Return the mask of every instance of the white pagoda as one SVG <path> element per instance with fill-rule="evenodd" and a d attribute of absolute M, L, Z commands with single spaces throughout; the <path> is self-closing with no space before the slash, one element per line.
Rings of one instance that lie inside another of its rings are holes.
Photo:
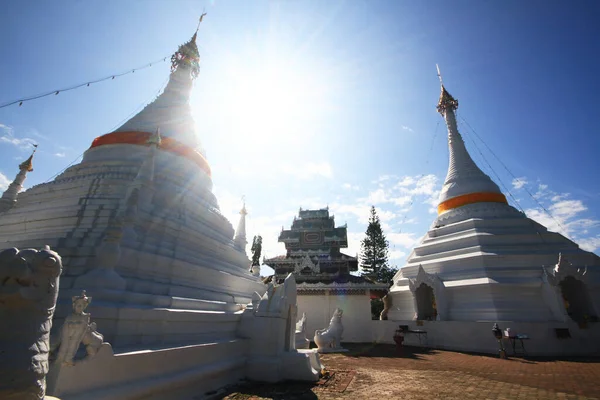
<path fill-rule="evenodd" d="M 242 211 L 237 233 L 221 213 L 212 189 L 211 168 L 200 150 L 189 103 L 193 82 L 199 71 L 199 55 L 195 35 L 173 55 L 170 79 L 163 93 L 115 131 L 96 138 L 79 163 L 69 168 L 51 181 L 18 193 L 27 173 L 32 170 L 32 156 L 20 166 L 20 172 L 0 201 L 0 248 L 39 248 L 48 245 L 61 255 L 64 268 L 53 327 L 58 329 L 71 310 L 71 301 L 84 289 L 94 298 L 89 309 L 99 330 L 113 347 L 114 355 L 97 355 L 93 363 L 62 369 L 51 393 L 69 398 L 84 394 L 100 399 L 137 398 L 166 390 L 172 391 L 193 383 L 197 395 L 244 378 L 274 381 L 286 378 L 318 380 L 318 361 L 312 353 L 300 354 L 284 338 L 286 330 L 291 332 L 292 344 L 296 319 L 295 281 L 285 280 L 287 289 L 265 293 L 267 286 L 249 271 L 250 262 L 246 254 L 245 207 Z M 264 334 L 264 321 L 270 321 L 269 335 Z M 179 398 L 175 393 L 156 398 Z M 281 299 L 276 297 L 289 292 L 293 294 Z"/>
<path fill-rule="evenodd" d="M 433 346 L 476 351 L 494 350 L 490 322 L 498 322 L 502 328 L 517 329 L 531 337 L 527 345 L 540 354 L 571 353 L 598 351 L 599 327 L 594 322 L 600 314 L 600 257 L 584 250 L 566 237 L 550 231 L 510 205 L 497 185 L 472 160 L 458 131 L 455 112 L 459 104 L 442 85 L 441 94 L 437 108 L 447 124 L 449 149 L 449 169 L 439 198 L 438 215 L 427 233 L 409 255 L 407 261 L 394 278 L 390 294 L 393 303 L 388 314 L 389 320 L 418 322 L 419 330 L 427 331 L 429 342 Z M 582 339 L 581 346 L 575 340 L 558 342 L 557 336 L 567 335 L 563 329 L 568 329 L 570 337 Z"/>

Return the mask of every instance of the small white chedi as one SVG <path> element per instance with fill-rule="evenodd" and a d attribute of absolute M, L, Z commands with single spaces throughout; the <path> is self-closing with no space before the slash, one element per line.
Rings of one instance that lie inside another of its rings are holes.
<path fill-rule="evenodd" d="M 334 312 L 328 328 L 315 331 L 314 341 L 318 348 L 319 353 L 346 352 L 348 350 L 341 347 L 341 341 L 344 328 L 341 321 L 343 314 L 343 309 L 337 308 Z"/>

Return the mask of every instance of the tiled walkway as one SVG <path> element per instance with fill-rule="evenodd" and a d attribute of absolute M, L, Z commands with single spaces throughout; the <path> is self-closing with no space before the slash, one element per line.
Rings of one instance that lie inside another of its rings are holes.
<path fill-rule="evenodd" d="M 351 353 L 322 355 L 322 362 L 333 374 L 332 379 L 316 385 L 300 383 L 289 383 L 274 385 L 246 385 L 231 389 L 223 399 L 412 399 L 581 399 L 600 398 L 600 359 L 560 361 L 553 360 L 513 358 L 505 360 L 494 357 L 435 350 L 405 349 L 403 356 L 398 355 L 394 345 L 359 345 L 350 347 Z"/>

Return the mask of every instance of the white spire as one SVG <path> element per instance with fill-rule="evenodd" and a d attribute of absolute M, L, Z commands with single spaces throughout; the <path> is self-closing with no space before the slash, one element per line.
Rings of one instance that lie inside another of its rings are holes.
<path fill-rule="evenodd" d="M 19 171 L 15 178 L 8 187 L 0 199 L 0 212 L 5 211 L 11 208 L 16 203 L 18 194 L 22 190 L 23 186 L 22 186 L 26 178 L 27 173 L 33 171 L 32 159 L 37 149 L 37 145 L 34 145 L 35 148 L 29 158 L 19 165 Z"/>
<path fill-rule="evenodd" d="M 499 188 L 475 163 L 470 156 L 465 146 L 463 139 L 458 131 L 455 112 L 458 107 L 458 101 L 452 97 L 441 83 L 441 94 L 437 108 L 439 113 L 444 117 L 448 131 L 449 155 L 449 164 L 447 176 L 440 194 L 439 200 L 438 213 L 444 212 L 450 209 L 477 202 L 501 202 L 506 203 L 506 199 Z"/>
<path fill-rule="evenodd" d="M 247 246 L 246 229 L 246 218 L 247 212 L 245 206 L 245 200 L 243 206 L 239 213 L 240 214 L 240 218 L 236 232 L 234 240 L 235 247 L 245 252 L 246 244 Z"/>
<path fill-rule="evenodd" d="M 152 102 L 141 111 L 118 128 L 114 132 L 155 132 L 159 125 L 164 137 L 171 137 L 177 141 L 193 148 L 200 147 L 196 135 L 195 126 L 189 103 L 189 99 L 194 80 L 199 72 L 199 54 L 196 42 L 197 30 L 191 40 L 179 47 L 178 51 L 171 58 L 172 72 L 165 90 Z"/>

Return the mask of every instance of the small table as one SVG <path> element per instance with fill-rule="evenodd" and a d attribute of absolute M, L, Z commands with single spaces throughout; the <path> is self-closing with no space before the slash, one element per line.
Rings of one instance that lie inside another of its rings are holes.
<path fill-rule="evenodd" d="M 516 348 L 516 344 L 519 340 L 521 347 L 523 357 L 527 355 L 523 340 L 528 340 L 530 339 L 528 335 L 524 334 L 516 334 L 518 335 L 513 335 L 505 337 L 508 338 L 510 343 L 511 343 L 513 351 L 513 355 L 517 355 Z"/>
<path fill-rule="evenodd" d="M 422 342 L 421 338 L 422 334 L 425 338 L 426 343 L 427 341 L 427 331 L 423 330 L 413 330 L 407 329 L 409 330 L 405 330 L 405 333 L 410 333 L 415 334 L 418 336 L 419 344 L 422 348 Z"/>

